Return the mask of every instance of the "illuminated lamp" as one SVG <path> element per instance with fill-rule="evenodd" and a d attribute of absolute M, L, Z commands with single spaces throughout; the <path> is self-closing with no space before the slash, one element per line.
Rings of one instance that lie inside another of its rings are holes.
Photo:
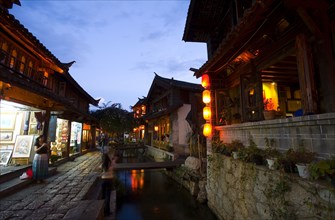
<path fill-rule="evenodd" d="M 137 128 L 133 128 L 133 132 L 136 132 L 137 130 Z"/>
<path fill-rule="evenodd" d="M 210 85 L 209 76 L 207 74 L 203 74 L 202 76 L 201 83 L 204 88 L 210 87 L 208 86 Z"/>
<path fill-rule="evenodd" d="M 203 102 L 206 104 L 210 103 L 211 101 L 210 91 L 208 90 L 204 90 L 202 94 L 203 98 Z"/>
<path fill-rule="evenodd" d="M 212 133 L 212 125 L 210 123 L 206 123 L 205 125 L 204 123 L 203 132 L 204 136 L 207 137 L 211 135 Z"/>
<path fill-rule="evenodd" d="M 203 118 L 206 120 L 210 120 L 211 116 L 211 108 L 209 107 L 204 107 L 203 110 Z"/>
<path fill-rule="evenodd" d="M 158 129 L 158 126 L 154 126 L 154 129 L 157 133 Z"/>

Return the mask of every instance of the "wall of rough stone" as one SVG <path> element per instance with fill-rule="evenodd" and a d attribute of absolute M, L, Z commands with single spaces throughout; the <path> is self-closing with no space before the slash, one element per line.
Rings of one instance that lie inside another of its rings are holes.
<path fill-rule="evenodd" d="M 335 219 L 335 188 L 330 183 L 311 181 L 303 179 L 296 174 L 288 174 L 278 170 L 270 170 L 264 166 L 258 166 L 215 153 L 208 156 L 207 179 L 207 193 L 208 205 L 219 218 L 227 220 L 234 219 L 242 220 L 249 219 Z"/>
<path fill-rule="evenodd" d="M 335 113 L 325 113 L 327 114 L 312 115 L 280 119 L 268 120 L 256 122 L 251 122 L 226 126 L 216 127 L 216 129 L 220 131 L 220 139 L 229 144 L 233 140 L 239 140 L 247 146 L 248 146 L 250 137 L 259 147 L 263 148 L 266 146 L 264 138 L 273 139 L 277 148 L 284 151 L 290 148 L 294 148 L 302 145 L 313 152 L 318 152 L 320 157 L 327 158 L 331 156 L 335 156 Z"/>

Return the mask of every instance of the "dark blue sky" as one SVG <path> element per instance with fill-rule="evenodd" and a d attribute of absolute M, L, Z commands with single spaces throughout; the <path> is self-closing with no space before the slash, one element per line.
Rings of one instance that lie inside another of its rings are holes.
<path fill-rule="evenodd" d="M 189 71 L 190 67 L 199 68 L 207 61 L 206 45 L 201 43 L 187 43 L 182 40 L 189 4 L 189 0 L 150 0 L 144 1 L 134 0 L 130 1 L 100 0 L 21 0 L 21 7 L 16 5 L 9 11 L 61 61 L 65 63 L 75 60 L 77 62 L 70 68 L 70 73 L 77 82 L 94 98 L 101 98 L 106 102 L 121 103 L 123 108 L 129 110 L 129 106 L 134 105 L 139 97 L 146 96 L 154 77 L 154 72 L 164 77 L 195 83 L 200 83 L 200 79 L 193 78 L 193 72 Z"/>

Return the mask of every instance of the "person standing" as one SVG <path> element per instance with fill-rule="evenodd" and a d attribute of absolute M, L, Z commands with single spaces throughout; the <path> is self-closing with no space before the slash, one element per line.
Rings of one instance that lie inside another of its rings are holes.
<path fill-rule="evenodd" d="M 47 144 L 43 135 L 40 135 L 36 140 L 35 145 L 34 143 L 35 150 L 35 154 L 32 166 L 33 172 L 33 179 L 37 181 L 37 183 L 40 183 L 45 180 L 48 176 L 48 162 L 49 164 L 48 157 L 48 148 Z"/>

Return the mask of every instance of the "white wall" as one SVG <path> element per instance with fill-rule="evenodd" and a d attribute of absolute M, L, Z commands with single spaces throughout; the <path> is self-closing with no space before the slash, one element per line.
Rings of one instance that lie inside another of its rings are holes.
<path fill-rule="evenodd" d="M 187 143 L 187 136 L 190 131 L 191 133 L 191 128 L 187 121 L 186 122 L 186 118 L 191 109 L 191 105 L 189 104 L 185 104 L 180 108 L 179 108 L 177 112 L 178 116 L 178 124 L 179 130 L 178 137 L 179 141 L 178 144 L 182 145 L 186 145 Z"/>

